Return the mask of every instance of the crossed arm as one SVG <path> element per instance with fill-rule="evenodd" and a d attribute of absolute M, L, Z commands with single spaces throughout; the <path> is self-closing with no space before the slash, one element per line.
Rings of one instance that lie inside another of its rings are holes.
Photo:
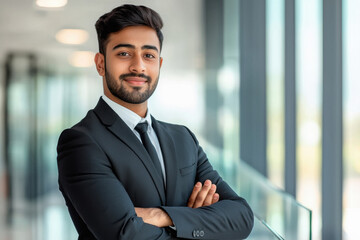
<path fill-rule="evenodd" d="M 216 185 L 212 184 L 210 180 L 206 180 L 203 186 L 200 181 L 196 183 L 190 196 L 188 202 L 187 206 L 191 208 L 196 208 L 210 205 L 215 203 L 219 201 L 219 195 L 216 191 Z M 135 207 L 135 209 L 137 216 L 142 218 L 144 222 L 158 227 L 164 227 L 173 226 L 172 220 L 166 212 L 159 208 L 141 208 Z"/>
<path fill-rule="evenodd" d="M 182 238 L 189 239 L 193 238 L 193 232 L 197 229 L 201 229 L 206 233 L 206 238 L 215 239 L 233 239 L 246 238 L 252 229 L 253 221 L 253 214 L 248 204 L 231 189 L 212 168 L 201 148 L 198 147 L 199 154 L 196 171 L 196 178 L 205 184 L 196 183 L 188 200 L 187 206 L 161 206 L 161 208 L 136 208 L 124 187 L 114 173 L 113 169 L 103 151 L 90 137 L 79 129 L 72 129 L 64 132 L 59 139 L 58 152 L 59 185 L 68 206 L 69 211 L 81 238 L 97 239 L 173 239 L 169 232 L 163 227 L 176 225 L 176 238 Z"/>

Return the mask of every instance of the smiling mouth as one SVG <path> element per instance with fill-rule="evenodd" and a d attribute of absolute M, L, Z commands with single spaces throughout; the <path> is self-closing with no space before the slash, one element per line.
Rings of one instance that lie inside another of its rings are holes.
<path fill-rule="evenodd" d="M 140 77 L 127 77 L 123 79 L 125 80 L 123 81 L 125 81 L 131 85 L 137 86 L 141 86 L 146 84 L 147 80 L 147 79 Z"/>

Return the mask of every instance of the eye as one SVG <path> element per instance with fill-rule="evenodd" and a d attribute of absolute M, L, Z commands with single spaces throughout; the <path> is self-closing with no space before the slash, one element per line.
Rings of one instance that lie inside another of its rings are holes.
<path fill-rule="evenodd" d="M 152 59 L 156 57 L 155 56 L 151 54 L 145 54 L 145 57 L 148 58 Z"/>
<path fill-rule="evenodd" d="M 125 52 L 121 52 L 116 54 L 119 56 L 129 56 L 129 53 Z"/>

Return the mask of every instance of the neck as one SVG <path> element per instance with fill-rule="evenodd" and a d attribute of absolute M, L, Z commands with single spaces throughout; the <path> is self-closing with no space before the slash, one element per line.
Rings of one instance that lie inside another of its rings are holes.
<path fill-rule="evenodd" d="M 133 104 L 125 102 L 120 99 L 116 97 L 111 94 L 105 93 L 106 96 L 113 101 L 128 109 L 132 111 L 138 115 L 143 118 L 145 118 L 147 111 L 147 101 L 144 102 L 139 104 Z"/>

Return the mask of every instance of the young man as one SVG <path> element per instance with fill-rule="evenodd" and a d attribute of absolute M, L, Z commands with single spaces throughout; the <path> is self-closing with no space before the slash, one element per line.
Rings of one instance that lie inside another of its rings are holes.
<path fill-rule="evenodd" d="M 248 237 L 253 225 L 253 213 L 244 199 L 240 197 L 226 184 L 212 167 L 194 135 L 186 127 L 160 122 L 151 116 L 147 107 L 147 101 L 156 88 L 163 59 L 160 56 L 163 38 L 161 31 L 162 21 L 159 15 L 151 9 L 143 6 L 123 5 L 100 17 L 96 24 L 100 52 L 96 54 L 95 60 L 96 68 L 103 81 L 104 94 L 94 109 L 89 111 L 85 118 L 73 127 L 64 131 L 60 136 L 58 147 L 59 184 L 80 239 L 99 239 L 103 240 L 134 239 L 240 239 Z"/>

